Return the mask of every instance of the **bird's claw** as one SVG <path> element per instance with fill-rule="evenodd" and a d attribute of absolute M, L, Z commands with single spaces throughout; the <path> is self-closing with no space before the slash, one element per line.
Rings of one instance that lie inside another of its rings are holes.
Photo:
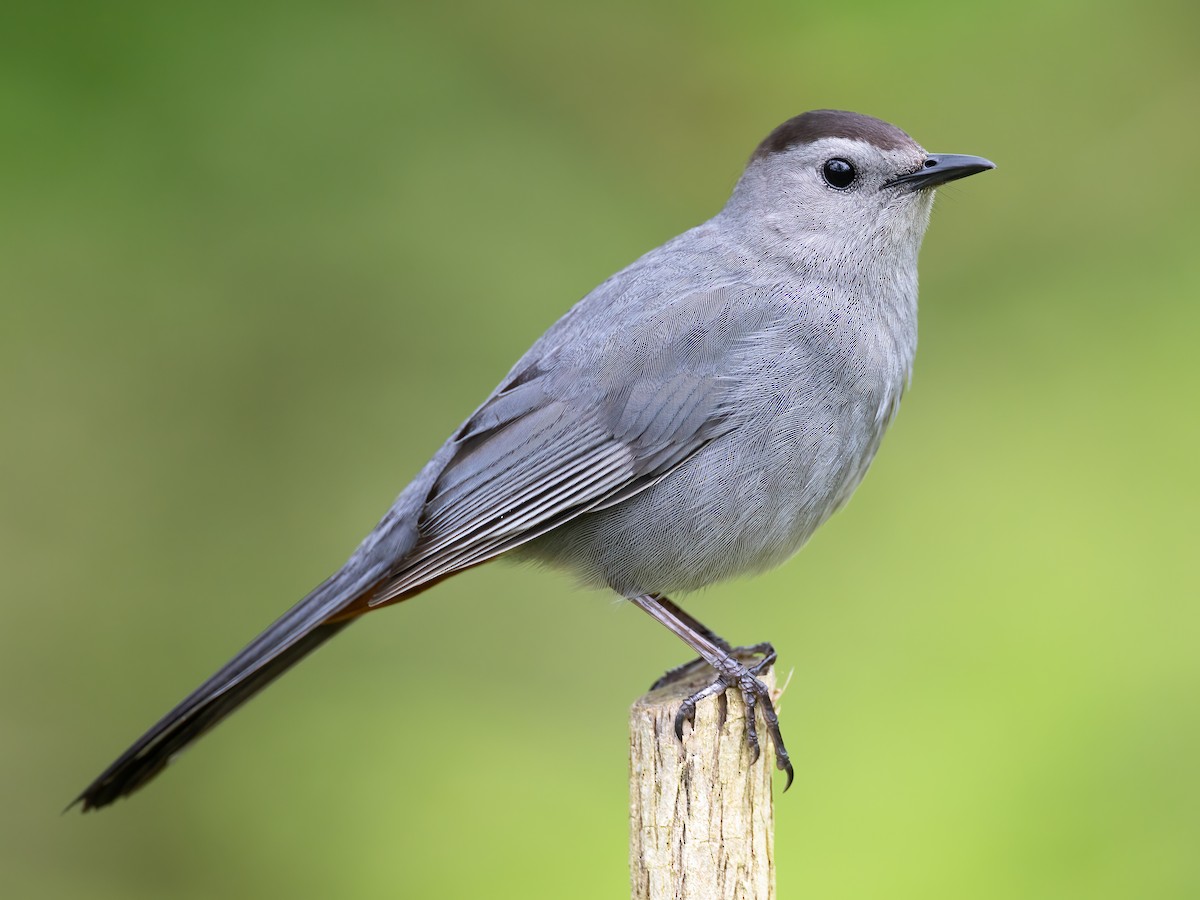
<path fill-rule="evenodd" d="M 677 738 L 681 742 L 683 741 L 684 729 L 684 723 L 694 727 L 696 704 L 690 697 L 682 703 L 675 718 L 674 727 Z"/>
<path fill-rule="evenodd" d="M 761 754 L 756 719 L 756 709 L 761 708 L 768 735 L 775 749 L 776 768 L 787 773 L 786 791 L 793 781 L 794 771 L 782 738 L 777 715 L 767 687 L 757 676 L 766 672 L 777 657 L 772 646 L 765 643 L 753 647 L 732 649 L 718 664 L 716 677 L 710 684 L 683 700 L 674 721 L 676 737 L 682 742 L 685 722 L 694 726 L 697 704 L 703 700 L 731 689 L 738 689 L 745 707 L 746 738 L 751 764 L 757 762 Z M 686 672 L 694 671 L 700 659 L 671 670 L 656 682 L 657 686 L 676 680 Z M 738 658 L 752 655 L 762 657 L 749 667 Z"/>

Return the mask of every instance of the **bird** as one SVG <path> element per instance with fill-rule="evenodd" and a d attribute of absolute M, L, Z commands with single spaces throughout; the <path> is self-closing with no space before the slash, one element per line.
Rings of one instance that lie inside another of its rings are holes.
<path fill-rule="evenodd" d="M 917 260 L 937 186 L 995 167 L 983 157 L 928 153 L 901 129 L 876 117 L 822 108 L 789 118 L 756 146 L 724 207 L 715 216 L 647 253 L 588 293 L 541 336 L 411 481 L 342 567 L 294 605 L 141 736 L 75 798 L 84 811 L 105 806 L 147 784 L 183 750 L 306 656 L 366 614 L 411 598 L 453 575 L 503 556 L 565 569 L 585 584 L 609 588 L 671 630 L 699 655 L 695 662 L 668 672 L 659 685 L 686 668 L 711 667 L 712 682 L 685 700 L 674 722 L 680 740 L 699 702 L 732 689 L 747 704 L 746 737 L 753 762 L 760 756 L 754 709 L 761 710 L 779 770 L 794 774 L 768 690 L 758 677 L 776 658 L 770 643 L 734 648 L 682 609 L 671 597 L 773 567 L 792 557 L 827 518 L 845 504 L 865 474 L 910 382 L 917 337 Z"/>

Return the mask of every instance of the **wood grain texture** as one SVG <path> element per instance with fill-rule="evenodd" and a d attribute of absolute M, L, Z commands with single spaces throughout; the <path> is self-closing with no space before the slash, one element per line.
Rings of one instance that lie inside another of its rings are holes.
<path fill-rule="evenodd" d="M 711 673 L 646 694 L 632 706 L 630 720 L 630 861 L 633 900 L 773 900 L 775 892 L 772 782 L 775 770 L 773 749 L 766 744 L 758 761 L 752 764 L 745 740 L 745 706 L 733 692 L 699 703 L 694 730 L 686 726 L 682 746 L 674 734 L 674 719 L 681 702 L 711 678 Z M 777 697 L 773 670 L 762 679 Z M 763 732 L 761 715 L 758 722 L 761 737 Z"/>

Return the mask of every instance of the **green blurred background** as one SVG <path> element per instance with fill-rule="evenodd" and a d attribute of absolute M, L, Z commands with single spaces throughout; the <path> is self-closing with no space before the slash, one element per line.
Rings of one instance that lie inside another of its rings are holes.
<path fill-rule="evenodd" d="M 782 712 L 798 775 L 776 806 L 779 895 L 791 898 L 1187 898 L 1200 896 L 1200 620 L 1197 566 L 1197 106 L 1200 84 L 1193 3 L 1021 2 L 956 7 L 922 0 L 901 4 L 9 3 L 0 17 L 0 572 L 0 879 L 6 896 L 26 898 L 396 897 L 618 897 L 626 895 L 626 706 L 686 649 L 642 614 L 553 574 L 500 565 L 473 571 L 349 631 L 208 738 L 143 794 L 98 815 L 58 815 L 64 804 L 151 722 L 343 559 L 418 467 L 546 326 L 606 275 L 720 208 L 752 147 L 776 123 L 809 107 L 846 107 L 894 120 L 932 150 L 988 155 L 1000 169 L 942 190 L 922 261 L 922 350 L 906 405 L 860 495 L 786 568 L 687 599 L 700 619 L 736 641 L 774 640 L 793 675 Z"/>

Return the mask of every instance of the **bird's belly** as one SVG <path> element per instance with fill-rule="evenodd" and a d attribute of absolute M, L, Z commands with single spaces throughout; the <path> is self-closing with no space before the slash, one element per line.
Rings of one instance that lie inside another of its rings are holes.
<path fill-rule="evenodd" d="M 792 556 L 836 509 L 843 505 L 862 478 L 878 446 L 883 427 L 876 404 L 869 409 L 840 410 L 825 417 L 805 415 L 803 422 L 783 416 L 752 429 L 740 429 L 706 446 L 654 486 L 610 508 L 583 515 L 526 545 L 517 555 L 574 571 L 585 583 L 610 587 L 621 593 L 669 593 L 697 589 L 725 579 L 771 568 Z"/>

